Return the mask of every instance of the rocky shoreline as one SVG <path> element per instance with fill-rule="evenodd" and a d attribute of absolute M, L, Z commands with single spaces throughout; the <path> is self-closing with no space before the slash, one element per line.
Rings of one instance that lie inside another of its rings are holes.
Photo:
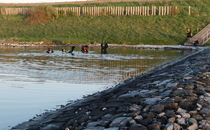
<path fill-rule="evenodd" d="M 199 50 L 187 56 L 175 61 L 163 65 L 146 74 L 138 76 L 132 79 L 129 79 L 107 90 L 101 92 L 95 93 L 73 103 L 70 103 L 55 111 L 48 112 L 20 124 L 12 128 L 12 130 L 210 130 L 210 52 L 210 48 L 200 48 Z"/>

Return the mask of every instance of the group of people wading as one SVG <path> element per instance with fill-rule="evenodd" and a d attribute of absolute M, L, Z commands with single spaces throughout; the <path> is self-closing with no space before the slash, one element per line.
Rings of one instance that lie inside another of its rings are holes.
<path fill-rule="evenodd" d="M 101 54 L 109 54 L 107 53 L 108 43 L 107 42 L 102 42 L 101 45 Z M 89 51 L 89 46 L 87 45 L 83 45 L 81 48 L 81 52 L 84 53 L 88 53 Z M 63 52 L 61 53 L 72 53 L 70 54 L 74 55 L 73 52 L 75 48 L 75 46 L 73 46 L 72 45 L 71 50 L 66 51 L 65 49 L 60 50 Z M 45 52 L 48 53 L 53 53 L 54 52 L 51 48 L 47 48 L 49 49 Z"/>

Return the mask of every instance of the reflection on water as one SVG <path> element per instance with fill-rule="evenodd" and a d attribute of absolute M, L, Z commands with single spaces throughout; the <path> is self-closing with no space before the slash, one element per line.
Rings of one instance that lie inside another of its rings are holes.
<path fill-rule="evenodd" d="M 0 129 L 3 130 L 9 126 L 25 121 L 32 117 L 36 114 L 40 114 L 45 109 L 52 109 L 58 104 L 65 104 L 66 101 L 80 98 L 84 95 L 104 89 L 109 86 L 116 84 L 116 83 L 133 75 L 137 75 L 144 71 L 148 70 L 150 68 L 162 63 L 184 55 L 186 53 L 191 53 L 187 51 L 155 50 L 150 50 L 113 47 L 108 49 L 108 54 L 101 54 L 100 48 L 90 48 L 88 55 L 81 52 L 81 48 L 76 47 L 72 55 L 68 53 L 62 53 L 61 50 L 63 47 L 53 47 L 54 53 L 50 54 L 45 53 L 48 47 L 0 47 L 0 115 L 1 116 L 0 123 Z M 64 47 L 66 50 L 70 50 L 70 47 Z"/>

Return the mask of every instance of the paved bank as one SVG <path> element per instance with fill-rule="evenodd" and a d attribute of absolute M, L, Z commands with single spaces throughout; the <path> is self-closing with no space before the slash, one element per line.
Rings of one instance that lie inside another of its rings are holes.
<path fill-rule="evenodd" d="M 204 48 L 197 51 L 192 54 L 169 63 L 165 64 L 159 68 L 157 68 L 147 74 L 139 76 L 133 79 L 129 79 L 120 84 L 119 84 L 112 88 L 94 94 L 86 97 L 74 103 L 68 104 L 62 108 L 58 109 L 57 111 L 47 112 L 28 121 L 20 124 L 12 128 L 14 130 L 79 130 L 165 130 L 182 130 L 180 129 L 193 130 L 199 129 L 201 130 L 210 129 L 210 52 L 210 48 Z"/>

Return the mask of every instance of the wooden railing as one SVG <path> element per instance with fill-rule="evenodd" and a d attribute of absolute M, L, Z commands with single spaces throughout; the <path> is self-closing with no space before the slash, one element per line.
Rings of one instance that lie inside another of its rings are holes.
<path fill-rule="evenodd" d="M 191 38 L 189 39 L 188 40 L 185 44 L 186 45 L 194 45 L 194 43 L 197 39 L 199 41 L 199 45 L 202 45 L 206 43 L 210 38 L 210 24 L 209 24 L 201 30 Z"/>
<path fill-rule="evenodd" d="M 207 42 L 210 38 L 210 28 L 208 31 L 201 36 L 201 43 L 199 44 L 203 44 Z"/>

